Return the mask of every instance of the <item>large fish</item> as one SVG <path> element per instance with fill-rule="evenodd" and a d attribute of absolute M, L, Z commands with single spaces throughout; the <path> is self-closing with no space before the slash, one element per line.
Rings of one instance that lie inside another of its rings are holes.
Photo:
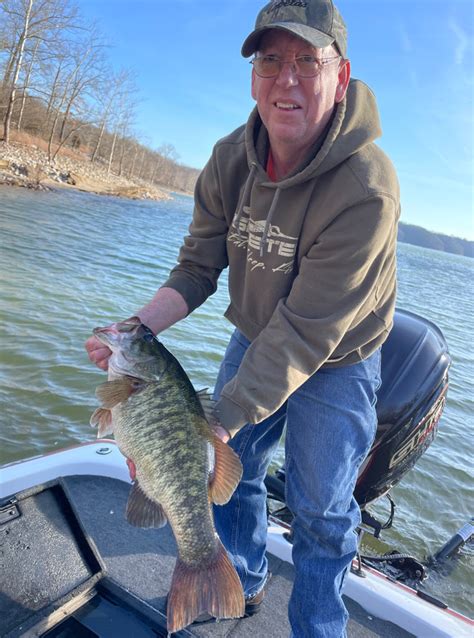
<path fill-rule="evenodd" d="M 199 397 L 178 361 L 136 316 L 125 321 L 93 330 L 96 337 L 113 351 L 109 361 L 108 381 L 98 387 L 96 393 L 102 404 L 91 417 L 91 425 L 98 425 L 98 437 L 113 433 L 121 451 L 133 464 L 136 475 L 128 501 L 126 515 L 131 524 L 144 527 L 160 527 L 170 522 L 177 542 L 178 554 L 167 603 L 167 626 L 169 632 L 179 631 L 205 611 L 218 618 L 236 618 L 244 615 L 244 596 L 239 578 L 215 530 L 210 503 L 223 504 L 229 500 L 241 477 L 242 469 L 240 461 L 231 448 L 215 435 L 208 422 Z"/>

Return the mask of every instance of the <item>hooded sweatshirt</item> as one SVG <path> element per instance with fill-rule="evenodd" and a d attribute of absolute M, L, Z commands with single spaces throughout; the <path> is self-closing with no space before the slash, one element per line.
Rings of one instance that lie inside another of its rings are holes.
<path fill-rule="evenodd" d="M 384 342 L 391 328 L 396 296 L 396 252 L 397 224 L 400 212 L 398 180 L 391 162 L 374 141 L 381 133 L 375 98 L 369 88 L 359 80 L 351 80 L 344 100 L 337 107 L 324 139 L 318 141 L 311 156 L 292 174 L 280 181 L 271 182 L 265 170 L 269 146 L 268 134 L 255 108 L 247 123 L 216 144 L 211 157 L 196 183 L 194 218 L 179 254 L 179 262 L 164 285 L 181 292 L 191 312 L 216 290 L 219 273 L 228 266 L 230 303 L 224 315 L 251 341 L 235 377 L 223 388 L 218 406 L 221 422 L 233 433 L 247 422 L 257 424 L 278 410 L 292 393 L 322 366 L 341 366 L 364 360 Z"/>

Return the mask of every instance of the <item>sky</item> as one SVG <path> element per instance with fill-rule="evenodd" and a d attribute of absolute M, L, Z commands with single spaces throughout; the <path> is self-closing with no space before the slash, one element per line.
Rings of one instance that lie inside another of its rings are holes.
<path fill-rule="evenodd" d="M 384 133 L 377 142 L 394 162 L 400 180 L 402 200 L 402 221 L 442 233 L 474 240 L 473 183 L 473 82 L 473 0 L 340 0 L 336 3 L 348 26 L 348 50 L 353 76 L 366 82 L 376 94 Z M 179 163 L 201 169 L 208 160 L 215 142 L 245 122 L 254 104 L 250 94 L 250 64 L 240 54 L 242 42 L 253 29 L 256 15 L 265 2 L 261 0 L 76 0 L 84 19 L 96 21 L 109 43 L 108 58 L 114 69 L 131 68 L 139 90 L 140 100 L 137 111 L 136 130 L 148 147 L 157 148 L 166 142 L 176 148 Z"/>

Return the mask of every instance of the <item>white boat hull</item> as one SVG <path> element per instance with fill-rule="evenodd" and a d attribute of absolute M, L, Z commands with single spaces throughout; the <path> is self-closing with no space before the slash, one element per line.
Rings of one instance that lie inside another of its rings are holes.
<path fill-rule="evenodd" d="M 394 582 L 378 571 L 364 566 L 364 578 L 349 572 L 344 587 L 344 594 L 356 602 L 371 615 L 389 622 L 421 638 L 474 638 L 474 624 L 472 620 L 448 608 L 443 609 L 419 597 L 416 591 L 400 583 Z M 130 483 L 129 472 L 124 458 L 113 440 L 104 439 L 10 464 L 0 467 L 0 500 L 26 489 L 60 477 L 79 475 L 103 476 Z M 291 545 L 282 535 L 289 530 L 277 521 L 271 520 L 269 524 L 268 551 L 282 560 L 292 563 Z"/>

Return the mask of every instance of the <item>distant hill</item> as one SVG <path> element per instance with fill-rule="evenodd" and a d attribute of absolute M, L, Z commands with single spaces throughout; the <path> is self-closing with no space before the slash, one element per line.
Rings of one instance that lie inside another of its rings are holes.
<path fill-rule="evenodd" d="M 474 257 L 474 241 L 471 241 L 455 237 L 432 232 L 418 226 L 403 223 L 399 223 L 398 242 L 406 243 L 429 248 L 455 254 L 462 255 L 469 257 Z"/>

